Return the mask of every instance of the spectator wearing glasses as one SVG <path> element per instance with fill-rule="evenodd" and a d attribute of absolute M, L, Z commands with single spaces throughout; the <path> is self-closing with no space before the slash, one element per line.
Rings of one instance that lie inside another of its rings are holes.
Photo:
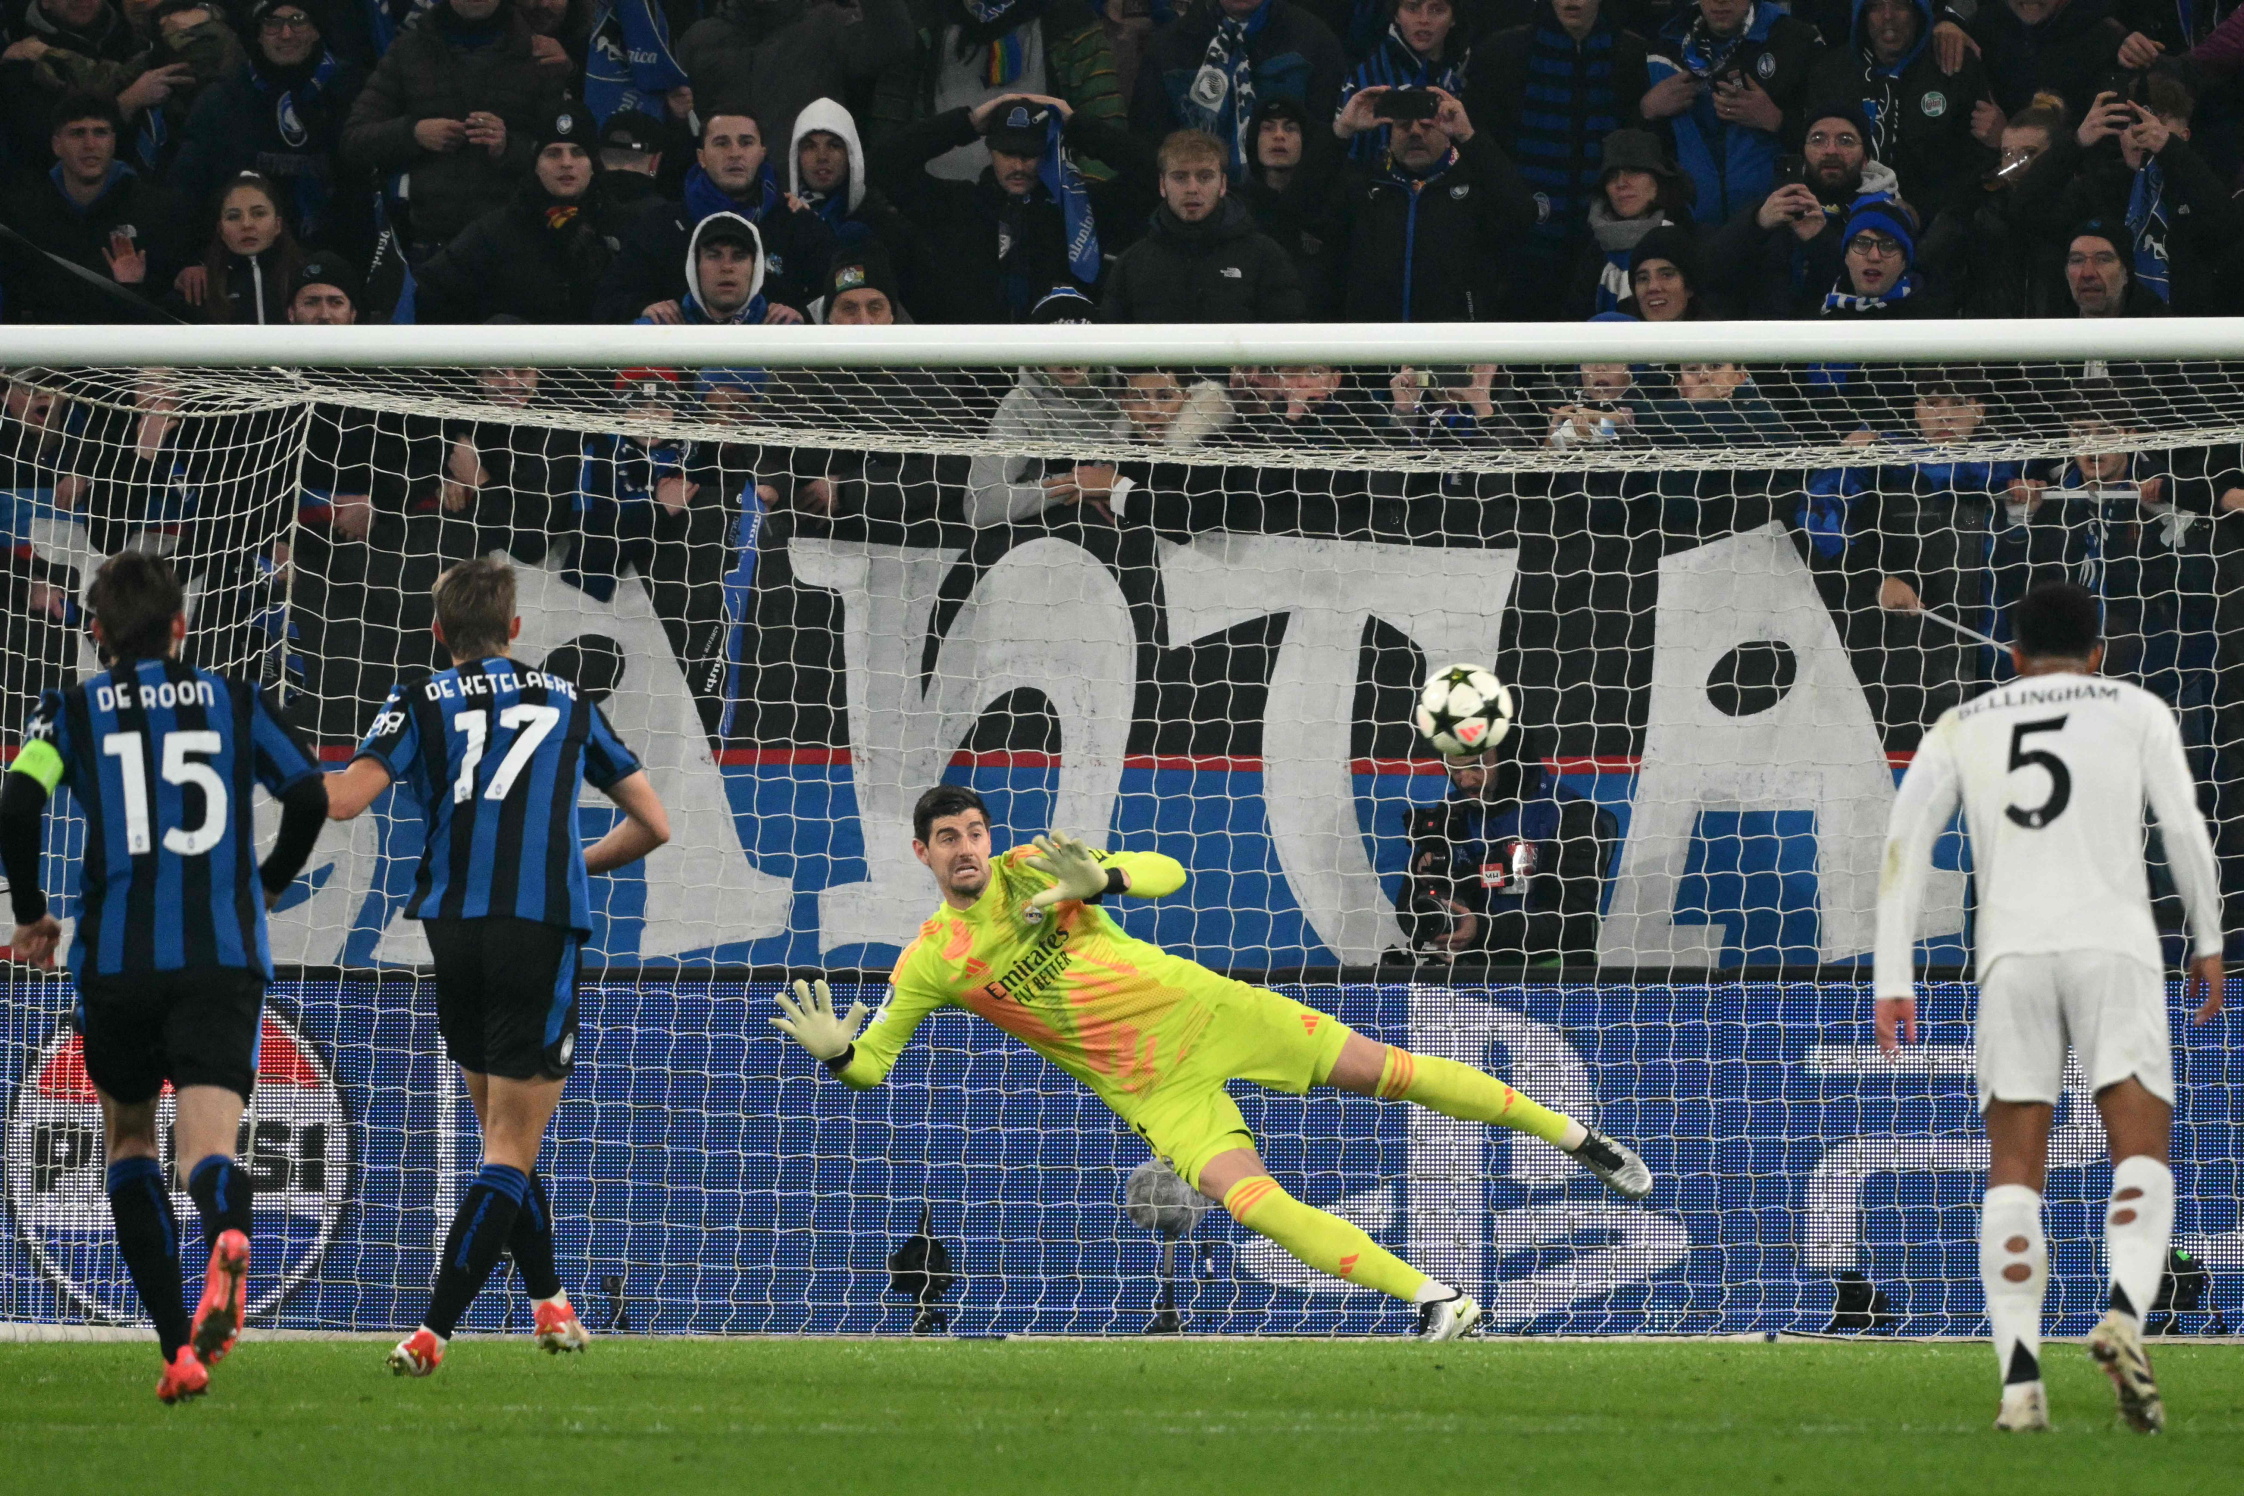
<path fill-rule="evenodd" d="M 1779 319 L 1795 316 L 1834 285 L 1841 271 L 1844 224 L 1855 202 L 1871 195 L 1902 196 L 1901 186 L 1890 169 L 1869 156 L 1870 129 L 1861 108 L 1851 100 L 1825 101 L 1808 110 L 1801 157 L 1787 168 L 1799 176 L 1747 201 L 1727 222 L 1709 229 L 1705 245 L 1707 263 L 1720 268 L 1721 288 L 1748 318 Z"/>
<path fill-rule="evenodd" d="M 344 246 L 361 255 L 370 250 L 373 231 L 370 184 L 363 174 L 340 167 L 338 159 L 343 125 L 366 79 L 364 69 L 339 59 L 329 46 L 311 9 L 296 0 L 258 0 L 244 14 L 249 57 L 245 68 L 205 89 L 187 117 L 168 181 L 183 202 L 198 204 L 211 201 L 222 185 L 244 171 L 256 171 L 281 189 L 287 218 L 304 242 Z"/>
<path fill-rule="evenodd" d="M 1842 229 L 1842 265 L 1833 283 L 1801 309 L 1801 315 L 1830 319 L 1885 320 L 1917 319 L 1947 314 L 1944 300 L 1928 292 L 1926 281 L 1915 268 L 1917 224 L 1908 207 L 1895 199 L 1875 195 L 1857 202 Z"/>

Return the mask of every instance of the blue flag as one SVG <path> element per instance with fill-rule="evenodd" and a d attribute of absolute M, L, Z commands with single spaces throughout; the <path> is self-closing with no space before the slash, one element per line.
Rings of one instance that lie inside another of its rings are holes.
<path fill-rule="evenodd" d="M 636 109 L 658 119 L 665 118 L 664 95 L 689 81 L 673 56 L 666 17 L 654 0 L 603 0 L 593 21 L 585 71 L 584 100 L 601 123 L 621 109 Z"/>

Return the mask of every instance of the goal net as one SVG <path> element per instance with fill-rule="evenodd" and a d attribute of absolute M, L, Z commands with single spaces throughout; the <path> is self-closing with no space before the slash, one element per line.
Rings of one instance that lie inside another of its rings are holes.
<path fill-rule="evenodd" d="M 1279 987 L 1374 1037 L 1480 1065 L 1640 1146 L 1661 1187 L 1625 1209 L 1543 1144 L 1358 1097 L 1240 1095 L 1279 1178 L 1485 1302 L 1501 1331 L 1983 1333 L 1972 1226 L 1986 1159 L 1969 1072 L 1971 869 L 1960 833 L 1939 845 L 1921 936 L 1928 1040 L 1895 1065 L 1874 1050 L 1866 976 L 1883 829 L 1900 772 L 1938 714 L 2008 675 L 2009 606 L 2034 582 L 2066 576 L 2102 599 L 2111 670 L 2178 711 L 2233 902 L 2244 889 L 2244 329 L 2179 320 L 2137 324 L 1912 324 L 1838 337 L 1813 324 L 1372 329 L 197 329 L 10 329 L 0 442 L 9 561 L 0 595 L 0 741 L 12 745 L 38 693 L 97 668 L 82 596 L 98 561 L 128 547 L 168 554 L 189 585 L 191 657 L 263 681 L 338 767 L 397 680 L 438 666 L 428 588 L 446 565 L 483 553 L 516 561 L 524 659 L 577 680 L 644 760 L 677 834 L 642 865 L 596 882 L 578 1070 L 548 1143 L 564 1281 L 592 1324 L 654 1332 L 895 1331 L 930 1322 L 889 1271 L 924 1219 L 957 1278 L 937 1304 L 953 1333 L 1122 1333 L 1147 1325 L 1170 1262 L 1192 1331 L 1365 1333 L 1405 1326 L 1394 1305 L 1310 1274 L 1214 1212 L 1166 1246 L 1122 1208 L 1145 1146 L 1068 1077 L 962 1012 L 933 1020 L 880 1091 L 848 1094 L 765 1024 L 783 977 L 820 968 L 869 1004 L 936 898 L 909 845 L 912 800 L 942 779 L 983 793 L 1002 848 L 1054 827 L 1183 862 L 1182 893 L 1113 911 L 1131 932 L 1219 970 Z M 420 926 L 403 917 L 422 834 L 414 806 L 394 796 L 328 834 L 273 918 L 276 985 L 244 1147 L 260 1191 L 252 1312 L 261 1325 L 373 1329 L 412 1324 L 476 1147 L 472 1113 L 440 1051 Z M 69 982 L 12 968 L 0 1019 L 7 1247 L 0 1320 L 74 1324 L 132 1319 L 103 1194 L 98 1114 L 71 1026 Z M 2239 1314 L 2241 1073 L 2225 1028 L 2177 1029 L 2179 1238 L 2211 1276 L 2178 1278 L 2184 1331 Z M 2053 1308 L 2064 1330 L 2098 1311 L 2102 1136 L 2075 1077 L 2052 1143 Z M 1484 665 L 1509 687 L 1513 727 L 1480 764 L 1446 766 L 1411 726 L 1422 681 L 1450 663 Z M 51 819 L 45 885 L 68 888 L 84 827 L 64 799 Z M 528 1323 L 513 1279 L 478 1302 L 469 1329 Z M 2172 956 L 2180 917 L 2153 840 L 2154 888 Z M 579 812 L 587 842 L 616 819 L 596 795 Z"/>

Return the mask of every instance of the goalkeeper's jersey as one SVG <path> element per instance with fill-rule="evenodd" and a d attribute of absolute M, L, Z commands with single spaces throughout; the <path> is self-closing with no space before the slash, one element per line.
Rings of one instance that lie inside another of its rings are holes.
<path fill-rule="evenodd" d="M 1100 906 L 1065 900 L 1035 923 L 1022 916 L 1028 897 L 1052 884 L 1052 877 L 1025 864 L 1035 849 L 1020 846 L 993 860 L 991 882 L 975 905 L 961 912 L 946 905 L 923 925 L 894 968 L 891 998 L 861 1036 L 839 1078 L 856 1088 L 878 1085 L 920 1023 L 939 1007 L 961 1005 L 1013 1034 L 1126 1113 L 1130 1099 L 1153 1088 L 1196 1049 L 1220 1004 L 1239 984 L 1128 934 Z M 1099 853 L 1101 863 L 1125 869 L 1138 896 L 1159 896 L 1183 886 L 1183 867 L 1159 853 Z"/>

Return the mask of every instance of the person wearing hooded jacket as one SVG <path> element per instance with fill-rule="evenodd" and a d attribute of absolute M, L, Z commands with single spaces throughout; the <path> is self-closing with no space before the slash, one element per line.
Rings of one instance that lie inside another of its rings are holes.
<path fill-rule="evenodd" d="M 621 226 L 605 219 L 601 177 L 594 154 L 598 141 L 589 111 L 570 103 L 542 125 L 532 173 L 506 204 L 477 219 L 418 273 L 418 321 L 429 323 L 479 323 L 502 314 L 534 325 L 592 322 L 595 295 L 613 256 Z"/>
<path fill-rule="evenodd" d="M 851 112 L 830 98 L 819 98 L 796 114 L 787 160 L 789 194 L 826 223 L 837 250 L 856 249 L 868 242 L 876 244 L 900 278 L 900 289 L 906 304 L 913 302 L 926 270 L 919 258 L 920 236 L 888 196 L 870 183 L 859 130 Z"/>
<path fill-rule="evenodd" d="M 1121 255 L 1108 276 L 1102 303 L 1103 320 L 1122 323 L 1178 323 L 1297 322 L 1307 315 L 1300 275 L 1282 247 L 1258 229 L 1245 205 L 1229 196 L 1222 144 L 1200 131 L 1177 131 L 1159 149 L 1161 205 L 1155 209 L 1147 234 Z"/>
<path fill-rule="evenodd" d="M 596 297 L 595 314 L 598 321 L 679 321 L 680 293 L 690 285 L 690 249 L 696 227 L 713 216 L 731 214 L 757 227 L 764 292 L 784 321 L 800 321 L 834 250 L 834 233 L 821 216 L 780 189 L 760 118 L 743 104 L 718 102 L 701 118 L 702 134 L 695 165 L 686 173 L 682 202 L 645 209 L 625 235 Z M 689 277 L 681 281 L 677 266 L 688 263 Z"/>
<path fill-rule="evenodd" d="M 1105 442 L 1121 418 L 1109 371 L 1083 366 L 1045 366 L 1020 368 L 1015 386 L 1001 400 L 989 427 L 990 449 L 978 451 L 971 461 L 965 503 L 965 521 L 978 527 L 1027 519 L 1062 501 L 1046 486 L 1047 475 L 1069 471 L 1072 462 L 1010 454 L 1017 446 Z M 1032 308 L 1031 321 L 1038 325 L 1088 325 L 1096 319 L 1093 303 L 1080 291 L 1068 286 L 1048 293 Z"/>
<path fill-rule="evenodd" d="M 1821 50 L 1812 69 L 1806 97 L 1814 101 L 1846 99 L 1858 102 L 1870 133 L 1866 142 L 1870 156 L 1892 168 L 1906 188 L 1910 204 L 1927 222 L 1977 192 L 1980 177 L 1994 165 L 1995 155 L 1973 135 L 1975 108 L 1992 94 L 1980 59 L 1967 53 L 1956 73 L 1943 73 L 1930 37 L 1937 16 L 1933 0 L 1853 0 L 1849 42 Z"/>

